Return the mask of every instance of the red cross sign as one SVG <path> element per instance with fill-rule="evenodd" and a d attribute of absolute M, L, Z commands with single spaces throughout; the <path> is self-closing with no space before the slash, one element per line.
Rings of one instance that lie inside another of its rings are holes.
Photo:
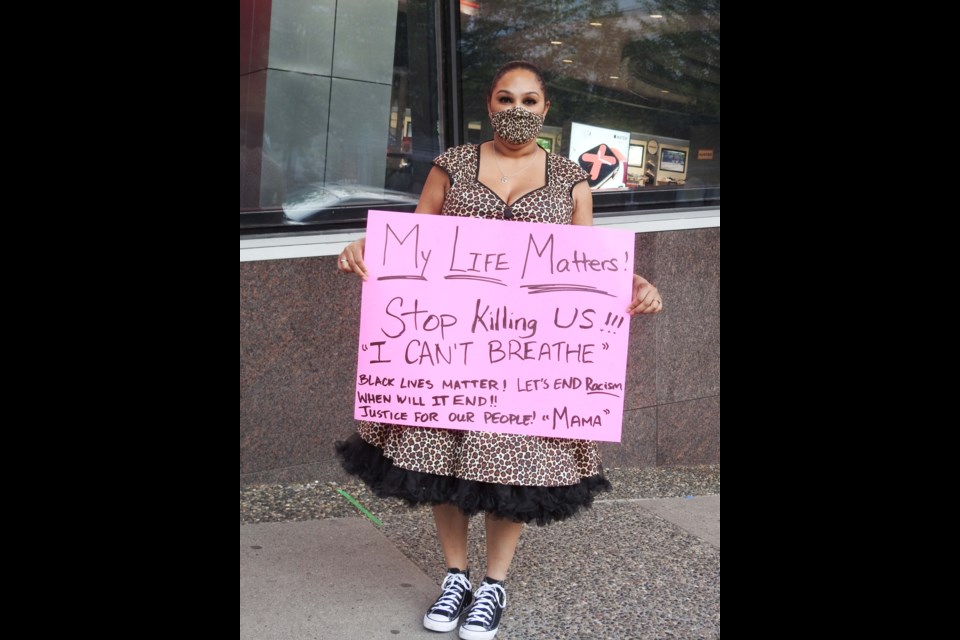
<path fill-rule="evenodd" d="M 615 165 L 619 160 L 613 155 L 604 155 L 608 147 L 604 144 L 600 144 L 597 154 L 584 154 L 582 157 L 584 161 L 591 163 L 590 178 L 595 181 L 598 177 L 601 169 L 603 165 Z"/>

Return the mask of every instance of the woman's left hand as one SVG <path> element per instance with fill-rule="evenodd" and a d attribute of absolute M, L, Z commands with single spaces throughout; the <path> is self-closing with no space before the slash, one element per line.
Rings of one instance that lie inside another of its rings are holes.
<path fill-rule="evenodd" d="M 655 314 L 661 312 L 663 308 L 662 298 L 660 293 L 656 287 L 640 276 L 635 274 L 633 277 L 633 298 L 626 311 L 632 316 L 639 314 Z"/>

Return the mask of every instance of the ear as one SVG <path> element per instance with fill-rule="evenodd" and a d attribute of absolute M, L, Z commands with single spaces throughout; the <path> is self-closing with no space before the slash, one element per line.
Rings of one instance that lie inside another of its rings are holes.
<path fill-rule="evenodd" d="M 543 116 L 546 117 L 550 107 L 550 101 L 546 100 L 544 105 L 544 109 Z"/>

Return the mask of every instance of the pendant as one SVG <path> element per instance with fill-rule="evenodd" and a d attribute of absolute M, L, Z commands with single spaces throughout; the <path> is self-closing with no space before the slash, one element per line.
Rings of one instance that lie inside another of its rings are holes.
<path fill-rule="evenodd" d="M 500 182 L 505 184 L 508 182 L 508 178 L 506 176 L 502 176 L 504 177 L 501 177 Z"/>

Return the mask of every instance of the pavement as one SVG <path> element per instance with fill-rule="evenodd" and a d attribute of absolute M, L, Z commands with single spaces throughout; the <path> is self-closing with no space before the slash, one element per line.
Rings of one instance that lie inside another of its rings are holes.
<path fill-rule="evenodd" d="M 240 640 L 291 640 L 456 639 L 456 631 L 442 634 L 424 630 L 421 616 L 438 595 L 444 569 L 429 508 L 410 509 L 372 497 L 362 486 L 313 483 L 308 485 L 241 487 L 240 566 Z M 574 518 L 545 527 L 525 526 L 507 582 L 508 601 L 497 640 L 569 639 L 716 639 L 720 633 L 720 515 L 719 470 L 716 466 L 716 494 L 675 497 L 632 497 L 652 492 L 645 487 L 659 482 L 656 492 L 669 493 L 662 478 L 633 485 L 626 473 L 618 487 L 616 474 L 607 472 L 616 489 Z M 483 518 L 471 519 L 469 556 L 477 586 L 484 562 Z M 382 522 L 378 526 L 346 502 L 334 489 L 345 488 Z M 696 485 L 702 492 L 714 486 L 712 481 Z"/>

